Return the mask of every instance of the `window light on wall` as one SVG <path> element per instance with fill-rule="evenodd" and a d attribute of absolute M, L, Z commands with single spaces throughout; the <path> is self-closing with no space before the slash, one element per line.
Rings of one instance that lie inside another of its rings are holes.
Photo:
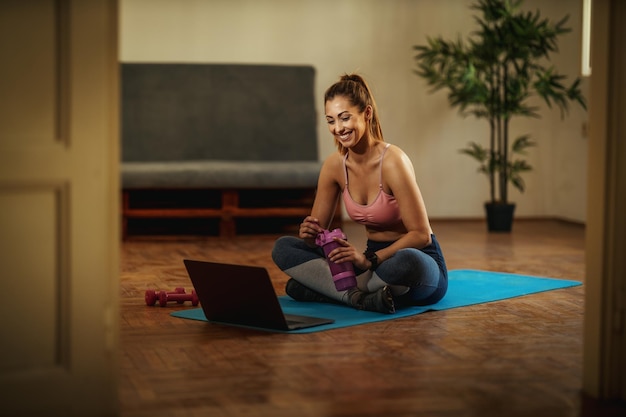
<path fill-rule="evenodd" d="M 592 4 L 592 0 L 583 0 L 582 7 L 583 7 L 582 20 L 582 34 L 581 73 L 582 76 L 590 76 L 592 71 L 590 59 L 591 59 L 591 22 Z"/>

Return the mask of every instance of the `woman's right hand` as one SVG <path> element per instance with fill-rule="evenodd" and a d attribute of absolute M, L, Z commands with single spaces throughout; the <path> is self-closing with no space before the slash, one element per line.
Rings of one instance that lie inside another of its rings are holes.
<path fill-rule="evenodd" d="M 315 239 L 319 233 L 323 231 L 323 229 L 320 225 L 318 219 L 311 216 L 307 216 L 300 225 L 299 232 L 299 237 L 307 241 L 311 245 L 315 245 Z"/>

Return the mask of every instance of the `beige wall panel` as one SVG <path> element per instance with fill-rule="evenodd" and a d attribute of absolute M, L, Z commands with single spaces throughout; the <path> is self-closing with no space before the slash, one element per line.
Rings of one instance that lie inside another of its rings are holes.
<path fill-rule="evenodd" d="M 58 135 L 59 124 L 55 109 L 58 99 L 56 86 L 60 53 L 57 34 L 59 11 L 54 0 L 29 0 L 29 7 L 17 7 L 21 0 L 2 0 L 6 3 L 0 16 L 0 53 L 2 57 L 3 75 L 0 79 L 0 90 L 4 97 L 0 102 L 0 139 L 0 148 L 33 147 L 48 145 L 54 142 Z"/>
<path fill-rule="evenodd" d="M 0 328 L 11 337 L 4 337 L 0 350 L 0 372 L 9 373 L 17 370 L 28 371 L 59 366 L 62 359 L 63 341 L 62 332 L 68 325 L 61 320 L 61 300 L 66 299 L 63 289 L 63 263 L 58 255 L 63 252 L 63 216 L 60 211 L 65 209 L 63 188 L 52 185 L 30 186 L 0 187 L 0 270 L 3 276 L 2 296 L 3 300 L 0 304 Z"/>

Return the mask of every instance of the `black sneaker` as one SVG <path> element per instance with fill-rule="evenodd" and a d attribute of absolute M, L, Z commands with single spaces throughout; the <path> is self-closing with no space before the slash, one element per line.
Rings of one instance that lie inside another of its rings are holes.
<path fill-rule="evenodd" d="M 387 285 L 372 293 L 366 293 L 357 289 L 350 290 L 348 295 L 351 305 L 355 308 L 362 310 L 390 314 L 395 313 L 395 306 L 391 290 Z"/>

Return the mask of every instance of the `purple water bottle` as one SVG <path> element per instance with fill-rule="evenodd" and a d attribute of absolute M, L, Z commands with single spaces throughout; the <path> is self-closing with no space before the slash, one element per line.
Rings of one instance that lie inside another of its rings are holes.
<path fill-rule="evenodd" d="M 331 231 L 325 230 L 317 235 L 315 242 L 318 246 L 321 246 L 327 259 L 334 282 L 337 290 L 341 291 L 356 287 L 357 283 L 355 274 L 352 262 L 335 263 L 329 260 L 328 259 L 328 254 L 334 249 L 341 245 L 332 238 L 338 237 L 345 240 L 346 236 L 339 227 Z"/>

